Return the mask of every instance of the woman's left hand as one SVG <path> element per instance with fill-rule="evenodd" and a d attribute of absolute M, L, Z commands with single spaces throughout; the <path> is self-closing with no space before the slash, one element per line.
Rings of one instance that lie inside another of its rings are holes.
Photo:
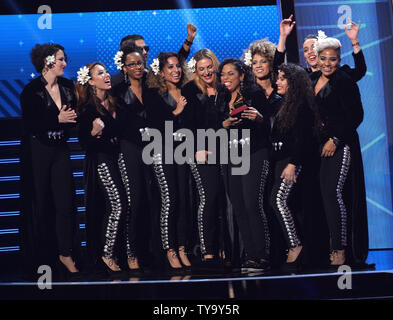
<path fill-rule="evenodd" d="M 256 109 L 252 107 L 247 107 L 249 108 L 244 111 L 243 110 L 241 117 L 244 118 L 248 119 L 252 121 L 255 121 L 259 123 L 263 122 L 263 117 Z"/>
<path fill-rule="evenodd" d="M 280 24 L 280 35 L 287 37 L 292 31 L 294 27 L 296 22 L 294 21 L 292 21 L 293 15 L 292 15 L 287 19 L 283 19 Z"/>
<path fill-rule="evenodd" d="M 280 177 L 282 178 L 287 185 L 291 185 L 292 183 L 296 183 L 296 176 L 295 172 L 296 166 L 290 163 L 285 167 Z"/>
<path fill-rule="evenodd" d="M 336 146 L 333 142 L 333 141 L 329 139 L 325 144 L 322 150 L 321 157 L 331 157 L 333 156 L 335 152 L 337 147 Z"/>

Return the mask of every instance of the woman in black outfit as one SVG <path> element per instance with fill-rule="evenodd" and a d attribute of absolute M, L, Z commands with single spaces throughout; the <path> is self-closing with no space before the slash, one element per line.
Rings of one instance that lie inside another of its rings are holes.
<path fill-rule="evenodd" d="M 249 147 L 250 153 L 249 161 L 250 165 L 249 171 L 245 174 L 235 175 L 233 171 L 237 167 L 230 159 L 228 165 L 224 165 L 224 179 L 235 217 L 245 249 L 246 259 L 242 267 L 246 269 L 269 269 L 269 261 L 270 239 L 266 215 L 263 207 L 266 180 L 269 172 L 269 107 L 264 93 L 255 87 L 255 82 L 250 69 L 240 60 L 229 58 L 222 62 L 218 71 L 220 83 L 224 84 L 225 90 L 229 91 L 229 96 L 222 114 L 222 127 L 226 129 L 234 129 L 239 133 L 237 138 L 230 137 L 229 147 L 242 152 L 243 146 Z M 245 105 L 247 109 L 235 116 L 231 116 L 236 109 Z M 244 136 L 239 129 L 250 129 L 250 137 Z"/>
<path fill-rule="evenodd" d="M 202 146 L 198 146 L 197 140 L 195 140 L 195 160 L 191 165 L 191 170 L 196 183 L 199 197 L 199 203 L 197 215 L 197 221 L 199 241 L 202 257 L 202 261 L 207 266 L 218 266 L 218 255 L 224 259 L 229 252 L 225 252 L 225 246 L 224 241 L 225 233 L 224 229 L 226 224 L 223 215 L 218 215 L 221 208 L 222 199 L 220 191 L 223 190 L 223 183 L 220 171 L 220 159 L 219 157 L 220 145 L 214 141 L 214 148 L 210 149 L 206 140 L 201 141 Z M 195 139 L 197 136 L 197 130 L 206 130 L 210 129 L 215 131 L 221 128 L 221 120 L 220 109 L 224 108 L 227 95 L 223 90 L 217 90 L 218 82 L 216 72 L 219 66 L 219 61 L 213 52 L 208 49 L 202 49 L 197 52 L 191 60 L 195 63 L 190 69 L 194 74 L 193 80 L 186 84 L 182 90 L 182 92 L 187 101 L 187 112 L 189 121 L 185 125 L 193 131 Z"/>
<path fill-rule="evenodd" d="M 42 74 L 25 86 L 20 97 L 24 129 L 24 134 L 21 140 L 21 220 L 22 250 L 26 260 L 24 264 L 28 273 L 37 273 L 37 266 L 46 264 L 53 265 L 56 254 L 69 273 L 75 273 L 79 270 L 75 266 L 72 257 L 75 253 L 74 244 L 79 248 L 80 244 L 74 243 L 74 236 L 76 232 L 76 218 L 75 195 L 69 150 L 66 142 L 69 135 L 69 130 L 76 122 L 74 86 L 73 82 L 62 77 L 67 63 L 67 57 L 61 45 L 48 43 L 41 45 L 37 44 L 30 53 L 33 65 Z"/>
<path fill-rule="evenodd" d="M 97 62 L 86 65 L 79 73 L 77 88 L 77 92 L 79 119 L 79 140 L 86 153 L 84 173 L 85 184 L 86 221 L 87 243 L 88 253 L 92 263 L 103 266 L 105 271 L 109 273 L 120 272 L 120 268 L 117 263 L 117 249 L 120 250 L 119 241 L 120 230 L 123 230 L 123 222 L 127 213 L 127 193 L 122 181 L 124 176 L 122 157 L 119 146 L 119 135 L 120 125 L 117 116 L 117 110 L 114 99 L 107 91 L 111 88 L 110 77 L 103 64 Z"/>
<path fill-rule="evenodd" d="M 144 79 L 144 56 L 141 48 L 131 44 L 123 48 L 120 63 L 123 72 L 126 76 L 125 80 L 113 88 L 113 94 L 117 99 L 117 103 L 119 107 L 118 114 L 122 129 L 120 140 L 122 170 L 126 173 L 123 177 L 123 182 L 126 188 L 129 210 L 129 214 L 126 219 L 127 237 L 127 248 L 128 266 L 132 272 L 140 271 L 140 264 L 138 258 L 138 252 L 143 246 L 137 241 L 138 229 L 138 223 L 143 217 L 139 214 L 143 211 L 148 214 L 150 201 L 147 201 L 146 195 L 150 193 L 148 189 L 149 177 L 149 167 L 144 164 L 142 160 L 142 151 L 145 144 L 142 140 L 142 134 L 148 125 L 147 121 L 146 102 L 149 89 L 146 87 Z M 144 207 L 140 207 L 143 203 Z"/>
<path fill-rule="evenodd" d="M 177 164 L 175 159 L 170 160 L 165 148 L 172 145 L 176 147 L 179 143 L 174 136 L 166 137 L 165 132 L 165 121 L 170 121 L 173 126 L 173 131 L 184 127 L 183 111 L 187 108 L 187 101 L 181 93 L 181 88 L 188 79 L 187 70 L 183 60 L 175 53 L 169 52 L 162 52 L 153 62 L 147 76 L 147 86 L 152 89 L 149 93 L 149 99 L 147 111 L 147 118 L 149 122 L 149 128 L 160 130 L 162 137 L 162 150 L 153 154 L 153 167 L 157 180 L 161 195 L 160 230 L 162 248 L 166 251 L 169 270 L 177 272 L 184 270 L 183 266 L 187 269 L 191 269 L 191 263 L 188 258 L 186 252 L 190 214 L 186 197 L 188 182 L 187 172 L 188 164 Z M 168 150 L 172 157 L 174 155 L 173 150 Z"/>
<path fill-rule="evenodd" d="M 350 40 L 353 47 L 353 51 L 352 55 L 355 63 L 355 68 L 351 68 L 347 65 L 340 66 L 339 68 L 343 71 L 349 75 L 352 80 L 356 82 L 363 78 L 366 73 L 367 69 L 364 56 L 359 44 L 358 35 L 360 27 L 360 20 L 357 26 L 353 21 L 349 30 L 346 26 L 345 31 L 347 35 Z M 319 36 L 311 34 L 306 37 L 303 43 L 303 51 L 304 57 L 306 61 L 307 66 L 306 71 L 310 74 L 319 70 L 318 58 L 314 48 L 315 41 L 319 38 L 317 37 Z"/>
<path fill-rule="evenodd" d="M 285 267 L 293 266 L 297 267 L 300 261 L 299 255 L 303 252 L 302 236 L 299 230 L 297 213 L 295 213 L 290 201 L 295 185 L 298 181 L 299 175 L 312 159 L 311 155 L 313 151 L 312 137 L 316 137 L 316 130 L 313 131 L 316 115 L 316 111 L 311 83 L 307 73 L 300 66 L 291 63 L 281 65 L 277 81 L 277 92 L 283 96 L 283 103 L 274 118 L 274 122 L 271 137 L 272 144 L 273 178 L 274 179 L 271 196 L 271 204 L 276 214 L 281 226 L 289 249 Z"/>
<path fill-rule="evenodd" d="M 367 216 L 364 178 L 362 160 L 358 135 L 356 130 L 362 121 L 364 114 L 359 89 L 355 82 L 344 72 L 340 68 L 340 51 L 341 45 L 340 41 L 334 38 L 319 38 L 314 46 L 318 56 L 320 71 L 313 73 L 311 77 L 323 124 L 321 147 L 321 157 L 320 178 L 322 197 L 330 234 L 331 264 L 335 266 L 346 263 L 364 263 L 368 253 L 368 237 Z"/>

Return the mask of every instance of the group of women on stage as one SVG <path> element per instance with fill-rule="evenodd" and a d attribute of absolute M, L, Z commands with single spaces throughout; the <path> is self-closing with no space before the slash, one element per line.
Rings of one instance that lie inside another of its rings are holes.
<path fill-rule="evenodd" d="M 365 63 L 357 39 L 360 23 L 346 32 L 354 45 L 355 69 L 340 65 L 340 41 L 320 33 L 305 40 L 303 50 L 310 68 L 305 69 L 296 64 L 284 63 L 285 41 L 295 25 L 291 18 L 281 21 L 278 47 L 265 39 L 252 42 L 241 59 L 229 58 L 220 63 L 214 53 L 208 49 L 198 50 L 187 65 L 186 60 L 196 29 L 192 25 L 188 37 L 179 53 L 161 52 L 146 72 L 147 46 L 137 46 L 136 41 L 126 41 L 115 56 L 115 63 L 121 71 L 122 80 L 113 85 L 105 66 L 99 62 L 90 63 L 79 71 L 75 89 L 72 82 L 62 77 L 67 59 L 64 48 L 54 44 L 37 45 L 31 52 L 33 64 L 42 75 L 28 84 L 20 95 L 25 129 L 23 140 L 22 194 L 24 230 L 23 248 L 31 262 L 38 266 L 43 260 L 39 259 L 51 233 L 55 231 L 58 261 L 68 274 L 77 274 L 78 270 L 74 262 L 78 257 L 75 244 L 76 216 L 70 156 L 66 143 L 70 127 L 77 125 L 79 141 L 86 153 L 84 171 L 87 246 L 90 262 L 111 274 L 127 269 L 133 274 L 143 274 L 144 266 L 166 265 L 166 270 L 172 273 L 184 273 L 197 267 L 223 270 L 223 266 L 240 267 L 249 270 L 267 270 L 276 264 L 271 251 L 280 252 L 280 238 L 284 241 L 288 253 L 283 264 L 283 269 L 298 270 L 303 263 L 310 233 L 314 232 L 305 221 L 312 221 L 315 209 L 324 212 L 330 250 L 330 265 L 337 266 L 346 263 L 364 263 L 367 256 L 368 240 L 363 170 L 357 130 L 364 116 L 359 90 L 356 83 L 365 73 Z M 224 141 L 219 137 L 212 143 L 195 144 L 194 156 L 189 163 L 179 164 L 170 160 L 179 155 L 165 151 L 165 145 L 179 146 L 185 140 L 181 134 L 165 135 L 165 121 L 171 121 L 174 131 L 184 128 L 191 130 L 196 138 L 197 130 L 240 129 L 237 137 Z M 250 167 L 246 174 L 234 175 L 232 170 L 240 164 L 221 161 L 223 144 L 241 154 L 249 149 Z M 162 133 L 162 153 L 145 154 L 149 131 L 154 128 Z M 188 254 L 197 248 L 200 260 Z M 242 129 L 249 129 L 249 135 L 243 135 Z M 313 260 L 312 250 L 307 257 Z"/>

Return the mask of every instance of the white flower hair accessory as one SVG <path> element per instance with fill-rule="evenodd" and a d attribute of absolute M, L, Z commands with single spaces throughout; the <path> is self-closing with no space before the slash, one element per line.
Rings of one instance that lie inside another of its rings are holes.
<path fill-rule="evenodd" d="M 246 65 L 250 67 L 251 67 L 252 63 L 252 57 L 251 52 L 252 51 L 248 50 L 245 52 L 244 59 L 245 60 L 243 60 Z"/>
<path fill-rule="evenodd" d="M 191 72 L 195 72 L 196 62 L 197 61 L 193 58 L 191 58 L 187 65 Z"/>
<path fill-rule="evenodd" d="M 314 44 L 314 51 L 317 55 L 325 49 L 328 48 L 334 48 L 336 49 L 341 48 L 341 43 L 338 39 L 330 37 L 327 37 L 325 33 L 321 30 L 320 31 L 319 29 L 317 38 Z"/>
<path fill-rule="evenodd" d="M 47 56 L 46 59 L 46 65 L 49 65 L 47 66 L 54 64 L 56 61 L 55 55 L 49 55 L 51 56 Z"/>
<path fill-rule="evenodd" d="M 77 81 L 79 83 L 82 85 L 86 84 L 91 78 L 89 74 L 90 71 L 88 67 L 84 66 L 83 68 L 79 68 L 81 69 L 76 73 L 78 74 Z"/>
<path fill-rule="evenodd" d="M 317 40 L 320 41 L 327 38 L 327 37 L 324 31 L 320 30 L 318 32 Z"/>
<path fill-rule="evenodd" d="M 115 63 L 117 67 L 117 69 L 121 70 L 124 64 L 123 64 L 121 60 L 124 53 L 121 50 L 117 52 L 114 58 Z"/>
<path fill-rule="evenodd" d="M 154 74 L 157 75 L 159 72 L 160 71 L 159 60 L 160 59 L 156 58 L 154 60 L 153 58 L 153 63 L 149 66 L 151 67 Z"/>

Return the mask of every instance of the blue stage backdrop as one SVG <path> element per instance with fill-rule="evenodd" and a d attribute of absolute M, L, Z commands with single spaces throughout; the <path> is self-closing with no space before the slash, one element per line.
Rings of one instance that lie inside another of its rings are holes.
<path fill-rule="evenodd" d="M 315 1 L 295 0 L 295 10 L 297 19 L 299 48 L 302 48 L 303 39 L 306 35 L 323 30 L 327 36 L 338 38 L 342 44 L 342 64 L 347 64 L 353 67 L 352 48 L 350 41 L 346 35 L 343 25 L 348 23 L 350 19 L 357 23 L 361 20 L 361 28 L 359 32 L 359 41 L 364 53 L 367 65 L 367 74 L 358 84 L 361 92 L 364 111 L 364 120 L 358 130 L 360 136 L 365 173 L 370 241 L 370 248 L 393 248 L 393 223 L 392 200 L 392 153 L 392 141 L 393 81 L 393 65 L 392 54 L 393 50 L 392 25 L 392 13 L 391 0 Z M 305 63 L 302 50 L 300 49 L 301 62 Z"/>
<path fill-rule="evenodd" d="M 162 51 L 178 51 L 187 37 L 186 24 L 190 22 L 197 26 L 197 35 L 191 51 L 190 57 L 198 50 L 206 47 L 211 49 L 217 56 L 219 60 L 229 57 L 239 57 L 250 42 L 258 38 L 268 37 L 270 41 L 277 43 L 279 35 L 279 23 L 281 19 L 279 6 L 260 6 L 256 7 L 244 7 L 140 11 L 52 14 L 51 29 L 40 29 L 38 23 L 42 15 L 10 15 L 0 16 L 0 34 L 5 35 L 0 44 L 0 117 L 11 117 L 20 116 L 19 95 L 24 85 L 38 75 L 30 61 L 29 52 L 36 43 L 54 42 L 63 45 L 70 60 L 65 72 L 65 77 L 76 79 L 76 73 L 82 66 L 94 61 L 99 61 L 105 64 L 112 75 L 117 72 L 113 58 L 119 49 L 120 40 L 125 36 L 131 34 L 140 34 L 144 36 L 146 43 L 150 46 L 149 63 Z"/>

